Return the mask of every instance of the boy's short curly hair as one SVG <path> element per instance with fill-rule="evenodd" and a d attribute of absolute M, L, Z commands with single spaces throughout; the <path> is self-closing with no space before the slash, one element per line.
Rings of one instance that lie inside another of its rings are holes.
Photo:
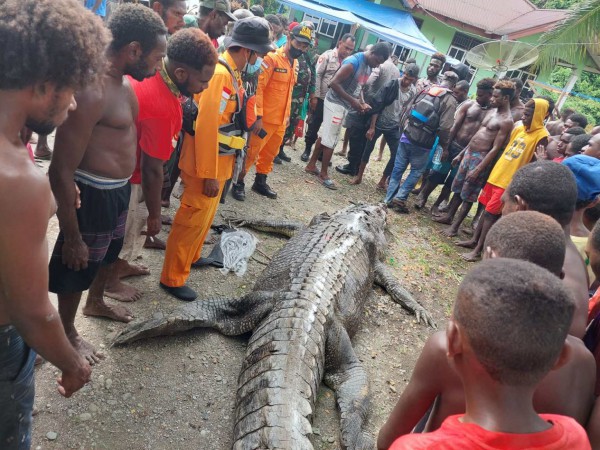
<path fill-rule="evenodd" d="M 0 41 L 2 45 L 0 52 L 0 90 L 16 90 L 42 82 L 50 82 L 61 88 L 81 89 L 98 78 L 103 72 L 106 61 L 105 53 L 110 37 L 100 18 L 84 8 L 80 1 L 73 0 L 2 0 L 0 4 Z"/>
<path fill-rule="evenodd" d="M 170 61 L 186 65 L 196 70 L 202 70 L 205 65 L 216 65 L 218 58 L 217 53 L 210 39 L 204 32 L 199 29 L 193 28 L 187 28 L 179 31 L 172 35 L 167 46 L 167 55 Z"/>
<path fill-rule="evenodd" d="M 152 10 L 140 4 L 123 4 L 117 8 L 111 17 L 108 23 L 108 27 L 112 34 L 112 40 L 109 48 L 114 51 L 119 51 L 125 46 L 135 41 L 140 43 L 143 53 L 147 54 L 155 48 L 159 36 L 167 34 L 167 29 L 159 16 Z"/>

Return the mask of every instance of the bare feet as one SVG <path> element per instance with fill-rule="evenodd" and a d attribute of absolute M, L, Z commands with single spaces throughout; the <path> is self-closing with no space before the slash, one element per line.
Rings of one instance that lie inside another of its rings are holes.
<path fill-rule="evenodd" d="M 362 177 L 354 176 L 349 182 L 350 185 L 356 185 L 361 184 L 362 180 Z"/>
<path fill-rule="evenodd" d="M 45 363 L 46 362 L 45 359 L 38 354 L 36 354 L 36 357 L 34 362 L 34 366 L 39 366 Z"/>
<path fill-rule="evenodd" d="M 304 170 L 307 173 L 318 176 L 320 173 L 320 171 L 314 166 L 310 167 L 307 165 Z"/>
<path fill-rule="evenodd" d="M 452 226 L 447 228 L 441 232 L 442 234 L 443 235 L 447 237 L 454 237 L 458 234 L 454 227 L 453 228 Z"/>
<path fill-rule="evenodd" d="M 437 216 L 432 218 L 432 220 L 438 223 L 443 224 L 450 225 L 452 222 L 452 218 L 446 215 L 444 216 Z"/>
<path fill-rule="evenodd" d="M 147 236 L 144 244 L 144 248 L 151 249 L 165 250 L 166 248 L 166 244 L 161 240 L 155 236 Z"/>
<path fill-rule="evenodd" d="M 442 214 L 440 212 L 438 206 L 433 206 L 431 210 L 431 215 L 434 216 L 438 216 Z"/>
<path fill-rule="evenodd" d="M 475 262 L 479 260 L 480 260 L 480 256 L 479 252 L 477 252 L 473 251 L 465 254 L 460 255 L 463 259 L 469 262 Z"/>
<path fill-rule="evenodd" d="M 133 315 L 126 307 L 119 305 L 112 305 L 106 304 L 103 300 L 99 302 L 97 301 L 89 301 L 89 299 L 83 310 L 83 314 L 87 316 L 105 317 L 117 321 L 128 323 L 133 319 Z"/>
<path fill-rule="evenodd" d="M 86 341 L 82 339 L 80 335 L 75 331 L 67 335 L 68 338 L 75 350 L 88 361 L 90 365 L 94 365 L 104 358 L 103 354 L 95 350 L 93 346 Z"/>
<path fill-rule="evenodd" d="M 347 156 L 346 152 L 342 151 L 338 151 L 340 152 L 336 152 L 335 155 L 345 157 Z"/>
<path fill-rule="evenodd" d="M 113 285 L 107 285 L 104 292 L 105 296 L 109 297 L 121 302 L 134 302 L 140 299 L 142 295 L 141 291 L 129 285 L 119 281 Z"/>
<path fill-rule="evenodd" d="M 120 279 L 135 276 L 142 276 L 151 274 L 149 268 L 143 265 L 130 264 L 130 263 L 126 261 L 120 260 L 118 264 L 120 264 L 114 269 L 118 271 L 118 275 Z"/>
<path fill-rule="evenodd" d="M 173 220 L 170 216 L 166 215 L 161 215 L 161 221 L 163 225 L 172 225 L 173 221 Z"/>
<path fill-rule="evenodd" d="M 161 207 L 168 208 L 170 207 L 170 200 L 161 200 Z"/>
<path fill-rule="evenodd" d="M 376 157 L 375 160 L 376 161 L 382 161 L 382 156 L 380 155 Z"/>
<path fill-rule="evenodd" d="M 38 159 L 47 160 L 51 158 L 52 152 L 47 146 L 42 147 L 38 145 L 36 148 L 34 152 L 34 157 Z"/>
<path fill-rule="evenodd" d="M 477 241 L 473 241 L 473 239 L 469 239 L 471 240 L 461 241 L 457 242 L 456 245 L 464 248 L 468 248 L 472 249 L 476 247 L 477 243 Z"/>
<path fill-rule="evenodd" d="M 472 236 L 474 232 L 474 230 L 472 228 L 468 227 L 464 227 L 460 230 L 464 233 L 469 236 Z"/>
<path fill-rule="evenodd" d="M 376 186 L 376 190 L 379 191 L 383 192 L 387 192 L 387 187 L 384 185 L 377 184 Z"/>

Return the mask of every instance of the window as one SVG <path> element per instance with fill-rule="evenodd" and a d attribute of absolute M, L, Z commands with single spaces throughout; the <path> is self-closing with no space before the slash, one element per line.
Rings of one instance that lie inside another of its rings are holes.
<path fill-rule="evenodd" d="M 338 23 L 339 22 L 332 21 L 328 19 L 322 18 L 321 21 L 320 25 L 318 29 L 319 34 L 332 38 L 335 36 L 335 33 L 337 29 Z"/>
<path fill-rule="evenodd" d="M 302 21 L 309 21 L 314 23 L 317 30 L 320 23 L 321 19 L 320 17 L 310 15 L 310 14 L 305 13 L 303 18 Z"/>
<path fill-rule="evenodd" d="M 380 38 L 376 41 L 379 42 L 388 42 L 392 47 L 392 55 L 394 55 L 398 58 L 398 62 L 400 63 L 404 63 L 409 56 L 411 50 L 410 49 L 397 44 L 393 44 Z"/>
<path fill-rule="evenodd" d="M 522 90 L 521 97 L 523 99 L 527 99 L 533 97 L 534 92 L 531 87 L 527 83 L 528 80 L 536 80 L 537 74 L 531 70 L 531 66 L 529 66 L 524 68 L 515 70 L 508 71 L 506 74 L 506 78 L 518 78 L 522 80 L 524 85 Z"/>
<path fill-rule="evenodd" d="M 454 36 L 450 47 L 448 51 L 447 55 L 463 63 L 469 67 L 470 76 L 466 79 L 470 84 L 473 79 L 477 71 L 475 67 L 466 62 L 466 56 L 469 50 L 484 42 L 480 40 L 459 32 L 456 32 Z"/>

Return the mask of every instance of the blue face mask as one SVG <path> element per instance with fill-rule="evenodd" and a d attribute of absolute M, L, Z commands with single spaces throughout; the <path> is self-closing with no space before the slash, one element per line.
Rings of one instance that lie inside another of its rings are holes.
<path fill-rule="evenodd" d="M 260 70 L 262 64 L 263 58 L 259 57 L 257 57 L 255 63 L 251 64 L 247 62 L 245 67 L 245 71 L 248 75 L 252 75 Z"/>

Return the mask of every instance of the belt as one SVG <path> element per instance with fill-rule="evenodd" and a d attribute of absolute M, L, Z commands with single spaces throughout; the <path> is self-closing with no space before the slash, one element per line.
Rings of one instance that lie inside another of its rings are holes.
<path fill-rule="evenodd" d="M 246 144 L 246 140 L 244 137 L 238 136 L 227 135 L 219 133 L 218 136 L 218 140 L 219 144 L 225 145 L 231 148 L 231 149 L 240 150 L 244 148 Z"/>

